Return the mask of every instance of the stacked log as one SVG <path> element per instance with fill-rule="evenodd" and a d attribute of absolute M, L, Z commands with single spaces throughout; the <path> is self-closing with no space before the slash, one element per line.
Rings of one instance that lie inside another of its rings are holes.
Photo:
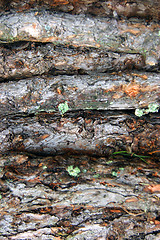
<path fill-rule="evenodd" d="M 102 0 L 0 0 L 0 200 L 1 204 L 0 213 L 0 235 L 2 240 L 43 239 L 66 240 L 99 239 L 122 239 L 126 240 L 143 239 L 160 239 L 160 206 L 159 202 L 160 182 L 159 166 L 160 140 L 160 119 L 159 115 L 160 95 L 160 2 L 156 0 L 110 0 Z"/>
<path fill-rule="evenodd" d="M 11 12 L 6 11 L 1 17 L 0 31 L 1 53 L 1 69 L 0 76 L 1 82 L 0 86 L 1 90 L 1 143 L 0 147 L 2 152 L 13 150 L 20 150 L 46 154 L 63 153 L 70 151 L 76 151 L 104 155 L 123 150 L 148 154 L 157 153 L 160 144 L 159 137 L 159 114 L 158 116 L 160 86 L 159 75 L 160 36 L 158 23 L 142 19 L 121 19 L 117 10 L 117 16 L 111 18 L 99 16 L 99 11 L 96 17 L 85 15 L 73 15 L 66 13 L 54 13 L 50 11 L 42 10 L 40 5 L 34 6 L 33 11 L 24 11 L 14 12 L 17 6 L 21 7 L 21 2 L 10 1 Z M 135 115 L 136 108 L 146 113 L 150 105 L 156 108 L 149 113 L 139 117 Z M 59 3 L 47 2 L 49 7 L 63 6 L 67 7 L 69 3 L 63 1 Z M 76 4 L 88 8 L 101 2 L 89 1 L 88 5 L 83 1 Z M 44 122 L 49 120 L 48 125 L 38 124 L 42 117 Z M 62 115 L 61 109 L 66 102 L 67 108 Z M 119 6 L 113 1 L 113 6 Z M 76 12 L 79 7 L 74 7 Z M 45 140 L 41 140 L 46 135 Z M 44 0 L 43 7 L 46 4 Z"/>

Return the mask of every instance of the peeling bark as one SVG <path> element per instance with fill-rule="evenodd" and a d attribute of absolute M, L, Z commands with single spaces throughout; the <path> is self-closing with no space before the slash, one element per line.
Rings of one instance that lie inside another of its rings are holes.
<path fill-rule="evenodd" d="M 150 103 L 155 103 L 159 104 L 160 94 L 160 87 L 159 74 L 143 72 L 133 72 L 125 74 L 119 73 L 111 73 L 88 75 L 75 75 L 67 76 L 69 75 L 50 76 L 36 77 L 24 79 L 15 82 L 13 81 L 1 83 L 0 88 L 1 95 L 0 102 L 0 115 L 2 116 L 22 114 L 31 114 L 29 113 L 37 114 L 43 111 L 50 113 L 59 112 L 59 105 L 67 100 L 68 106 L 70 111 L 87 110 L 130 110 L 130 109 L 134 110 L 138 108 L 147 108 Z"/>
<path fill-rule="evenodd" d="M 21 78 L 51 72 L 68 73 L 72 74 L 77 72 L 86 73 L 93 71 L 101 72 L 112 71 L 123 71 L 127 69 L 132 70 L 132 69 L 152 71 L 159 71 L 160 45 L 159 29 L 159 25 L 151 23 L 149 25 L 144 22 L 137 21 L 133 22 L 129 21 L 122 21 L 105 18 L 90 18 L 82 16 L 72 16 L 64 14 L 53 14 L 46 12 L 41 12 L 39 16 L 35 16 L 32 12 L 30 13 L 19 13 L 1 16 L 0 33 L 1 48 L 0 49 L 0 63 L 1 67 L 0 74 L 0 79 Z"/>
<path fill-rule="evenodd" d="M 159 79 L 159 74 L 147 73 L 143 75 L 133 71 L 132 74 L 113 74 L 98 75 L 90 76 L 85 75 L 77 76 L 69 76 L 63 75 L 50 77 L 26 79 L 14 82 L 1 83 L 0 92 L 1 90 L 1 108 L 0 113 L 3 120 L 0 125 L 1 131 L 1 143 L 0 147 L 2 152 L 10 150 L 16 150 L 47 154 L 65 153 L 69 151 L 82 152 L 99 155 L 107 155 L 115 151 L 123 150 L 137 152 L 143 152 L 144 154 L 153 153 L 159 148 L 159 115 L 147 115 L 140 119 L 135 116 L 135 109 L 140 108 L 147 108 L 150 103 L 159 103 L 159 85 L 157 79 Z M 66 101 L 70 110 L 63 116 L 60 111 L 59 106 Z"/>
<path fill-rule="evenodd" d="M 103 49 L 114 52 L 129 53 L 137 53 L 145 56 L 146 62 L 149 66 L 155 66 L 159 58 L 159 45 L 160 41 L 159 32 L 159 25 L 153 22 L 149 24 L 144 21 L 137 20 L 133 21 L 122 21 L 114 19 L 87 17 L 83 15 L 78 16 L 74 16 L 67 14 L 48 13 L 47 11 L 42 11 L 38 16 L 33 13 L 35 12 L 24 13 L 20 13 L 5 15 L 0 17 L 1 22 L 0 27 L 0 39 L 1 43 L 11 43 L 19 41 L 48 42 L 58 45 L 57 44 L 73 47 L 86 47 L 90 48 Z M 156 59 L 151 61 L 151 57 Z"/>
<path fill-rule="evenodd" d="M 0 145 L 0 235 L 2 240 L 42 239 L 67 240 L 97 239 L 144 240 L 160 239 L 160 203 L 159 199 L 160 185 L 159 163 L 160 147 L 160 119 L 158 109 L 160 105 L 160 76 L 159 71 L 160 47 L 160 3 L 156 0 L 113 1 L 77 0 L 52 0 L 28 0 L 22 1 L 16 0 L 0 1 Z"/>
<path fill-rule="evenodd" d="M 142 70 L 145 69 L 152 70 L 154 66 L 147 66 L 144 57 L 140 54 L 115 53 L 102 50 L 92 49 L 69 49 L 65 47 L 56 47 L 52 44 L 46 44 L 44 45 L 38 44 L 32 49 L 29 48 L 30 44 L 28 43 L 27 49 L 21 50 L 12 50 L 1 47 L 1 68 L 0 77 L 1 81 L 8 80 L 12 80 L 20 78 L 29 77 L 36 75 L 46 74 L 53 75 L 64 74 L 71 75 L 75 74 L 78 75 L 98 73 L 117 71 L 122 71 L 136 69 Z M 158 64 L 154 69 L 159 69 Z M 22 45 L 22 42 L 19 47 Z"/>
<path fill-rule="evenodd" d="M 10 150 L 25 151 L 38 154 L 59 154 L 71 152 L 79 153 L 85 153 L 93 155 L 108 155 L 116 151 L 121 151 L 121 150 L 146 154 L 159 154 L 158 150 L 160 145 L 159 132 L 159 116 L 158 114 L 150 118 L 146 118 L 138 120 L 132 113 L 128 114 L 124 114 L 123 112 L 114 113 L 108 112 L 98 114 L 96 111 L 93 115 L 92 112 L 78 113 L 76 117 L 74 113 L 72 117 L 67 116 L 62 118 L 52 113 L 46 114 L 38 114 L 35 118 L 31 115 L 24 117 L 17 116 L 7 117 L 1 123 L 1 135 L 0 148 L 1 152 L 10 151 Z M 71 115 L 73 114 L 67 113 Z"/>
<path fill-rule="evenodd" d="M 1 226 L 0 231 L 1 235 L 1 239 L 47 239 L 83 239 L 81 238 L 94 239 L 100 238 L 107 239 L 149 239 L 158 239 L 160 230 L 159 223 L 159 204 L 158 193 L 152 194 L 146 191 L 144 185 L 147 186 L 159 182 L 159 175 L 156 175 L 156 171 L 159 171 L 159 166 L 152 162 L 147 166 L 141 162 L 136 162 L 132 160 L 125 161 L 119 157 L 110 161 L 105 158 L 96 158 L 85 156 L 75 156 L 35 157 L 34 155 L 12 154 L 2 157 L 0 162 L 2 171 L 0 185 L 3 196 L 1 200 Z M 67 168 L 70 164 L 78 166 L 81 172 L 78 178 L 74 178 L 68 175 Z M 114 177 L 113 173 L 118 173 Z"/>
<path fill-rule="evenodd" d="M 160 5 L 159 0 L 127 0 L 129 1 L 121 0 L 122 1 L 116 0 L 107 1 L 101 0 L 97 1 L 97 0 L 44 0 L 27 0 L 23 1 L 17 0 L 0 0 L 0 11 L 16 10 L 19 11 L 27 11 L 33 9 L 36 11 L 39 11 L 44 9 L 67 12 L 74 14 L 87 13 L 98 16 L 113 17 L 136 17 L 150 19 L 160 19 Z"/>
<path fill-rule="evenodd" d="M 154 118 L 146 116 L 147 125 L 135 116 L 131 117 L 136 109 L 147 109 L 150 103 L 159 106 L 160 89 L 159 84 L 159 74 L 145 72 L 147 71 L 159 71 L 159 43 L 158 24 L 133 23 L 104 18 L 97 18 L 82 16 L 71 16 L 64 14 L 52 14 L 45 11 L 37 16 L 34 12 L 10 14 L 1 17 L 1 61 L 1 82 L 1 115 L 3 119 L 6 114 L 8 123 L 11 115 L 13 122 L 6 127 L 6 118 L 1 125 L 1 151 L 18 150 L 47 154 L 64 153 L 70 150 L 76 152 L 83 151 L 89 153 L 102 155 L 123 149 L 129 151 L 141 152 L 145 154 L 157 152 L 159 141 L 158 115 Z M 80 121 L 85 122 L 82 112 L 88 116 L 88 111 L 97 119 L 95 112 L 97 111 L 99 122 L 88 117 L 91 122 L 90 133 L 84 131 L 84 124 L 70 126 L 71 122 L 77 122 L 77 110 L 82 118 Z M 100 121 L 104 122 L 106 112 L 100 114 L 101 110 L 105 111 L 117 110 L 117 126 L 113 127 L 110 121 L 101 126 Z M 60 118 L 60 130 L 55 116 L 66 113 L 60 111 L 60 107 L 65 103 L 67 104 L 68 115 L 65 121 L 70 128 L 66 131 Z M 129 131 L 125 122 L 123 128 L 118 126 L 120 109 L 124 120 L 131 118 L 134 125 L 134 135 Z M 53 117 L 49 133 L 46 127 L 39 125 L 36 118 L 42 113 L 44 118 Z M 43 142 L 34 138 L 34 128 L 38 134 L 38 138 L 44 135 L 50 139 Z M 26 138 L 26 129 L 30 129 Z M 22 79 L 16 82 L 8 81 Z M 126 111 L 129 110 L 134 110 L 130 113 Z M 71 129 L 76 129 L 73 134 Z M 32 77 L 37 75 L 40 77 Z"/>

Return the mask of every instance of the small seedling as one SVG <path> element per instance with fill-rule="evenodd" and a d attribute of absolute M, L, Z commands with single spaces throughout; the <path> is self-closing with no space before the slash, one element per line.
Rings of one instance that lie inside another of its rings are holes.
<path fill-rule="evenodd" d="M 112 172 L 112 176 L 115 177 L 117 177 L 119 172 L 124 170 L 124 168 L 120 168 L 119 167 L 118 172 L 113 170 Z"/>
<path fill-rule="evenodd" d="M 111 160 L 109 161 L 107 161 L 106 164 L 108 165 L 114 162 Z"/>
<path fill-rule="evenodd" d="M 68 166 L 67 171 L 68 172 L 70 176 L 77 177 L 78 177 L 79 173 L 81 172 L 79 168 L 77 167 L 74 168 L 72 164 L 71 166 Z"/>
<path fill-rule="evenodd" d="M 43 170 L 47 169 L 47 166 L 45 165 L 41 168 L 43 168 Z"/>
<path fill-rule="evenodd" d="M 118 152 L 114 152 L 113 155 L 120 155 L 128 157 L 132 157 L 135 158 L 133 157 L 141 159 L 143 161 L 148 164 L 148 163 L 145 159 L 145 158 L 149 158 L 149 156 L 138 155 L 134 153 L 126 151 L 120 151 Z"/>
<path fill-rule="evenodd" d="M 58 105 L 58 108 L 62 116 L 65 115 L 63 114 L 69 110 L 68 103 L 66 100 L 65 103 L 62 103 Z"/>

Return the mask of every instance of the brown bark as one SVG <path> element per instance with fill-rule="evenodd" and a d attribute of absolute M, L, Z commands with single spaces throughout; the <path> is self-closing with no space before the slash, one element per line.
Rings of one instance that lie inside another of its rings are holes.
<path fill-rule="evenodd" d="M 93 155 L 108 155 L 117 151 L 126 151 L 144 154 L 159 154 L 158 150 L 160 146 L 159 133 L 159 116 L 157 115 L 151 117 L 138 120 L 132 113 L 128 114 L 124 114 L 123 112 L 111 113 L 112 112 L 98 114 L 97 112 L 93 114 L 90 112 L 86 113 L 82 112 L 82 114 L 71 117 L 67 116 L 62 118 L 50 113 L 44 115 L 39 114 L 35 117 L 30 116 L 22 117 L 15 116 L 15 119 L 9 120 L 8 116 L 1 124 L 1 142 L 0 149 L 2 153 L 8 150 L 25 151 L 38 154 L 60 154 L 70 152 L 81 153 L 85 153 Z"/>
<path fill-rule="evenodd" d="M 19 0 L 0 0 L 0 10 L 2 11 L 6 10 L 27 11 L 33 9 L 36 11 L 43 10 L 44 8 L 53 10 L 67 12 L 75 14 L 84 13 L 89 13 L 93 15 L 115 17 L 137 17 L 149 19 L 156 19 L 160 20 L 160 5 L 159 0 L 127 0 L 129 1 L 121 0 L 116 0 L 106 1 L 98 0 L 100 1 L 94 0 L 38 0 L 27 0 L 23 1 Z"/>
<path fill-rule="evenodd" d="M 48 136 L 50 140 L 45 141 L 45 146 L 41 147 L 41 141 L 36 145 L 37 140 L 27 140 L 21 136 L 26 135 L 23 126 L 29 125 L 30 129 L 34 129 L 28 117 L 33 116 L 33 125 L 37 125 L 36 116 L 44 112 L 43 118 L 53 116 L 58 113 L 62 118 L 66 110 L 62 113 L 60 108 L 65 102 L 69 111 L 67 117 L 71 114 L 72 122 L 77 122 L 77 111 L 84 113 L 89 110 L 91 115 L 96 117 L 95 110 L 98 117 L 101 111 L 121 110 L 121 115 L 129 119 L 136 109 L 144 109 L 144 114 L 152 103 L 159 107 L 159 74 L 147 73 L 145 70 L 159 72 L 159 43 L 160 39 L 158 33 L 159 25 L 140 23 L 133 24 L 132 22 L 81 16 L 69 16 L 65 14 L 53 14 L 46 12 L 41 13 L 38 17 L 33 12 L 28 13 L 19 13 L 1 16 L 1 39 L 2 43 L 1 48 L 1 81 L 22 79 L 16 82 L 1 83 L 1 116 L 5 114 L 14 118 L 26 116 L 28 122 L 21 120 L 19 133 L 15 135 L 16 128 L 10 127 L 3 131 L 6 127 L 5 122 L 1 125 L 2 133 L 2 151 L 20 149 L 25 151 L 42 152 L 46 154 L 60 153 L 68 151 L 82 151 L 94 154 L 107 154 L 120 150 L 126 150 L 138 152 L 142 151 L 145 154 L 157 152 L 159 141 L 158 114 L 156 118 L 156 124 L 154 124 L 154 117 L 145 114 L 147 125 L 140 124 L 141 120 L 134 115 L 131 121 L 136 124 L 133 128 L 135 135 L 129 131 L 125 121 L 122 132 L 126 134 L 119 134 L 122 128 L 118 125 L 120 113 L 114 115 L 117 120 L 116 133 L 110 122 L 99 128 L 99 122 L 91 120 L 91 134 L 84 132 L 84 125 L 80 127 L 74 124 L 71 128 L 79 129 L 73 134 L 67 133 L 61 122 L 61 133 L 59 133 L 57 122 L 54 116 L 51 124 L 55 124 L 57 130 L 52 129 Z M 34 131 L 31 130 L 27 139 L 33 138 Z M 103 118 L 99 117 L 102 123 L 106 113 L 102 111 Z M 11 143 L 7 142 L 8 136 L 12 136 Z M 99 131 L 97 135 L 95 127 L 97 123 Z M 18 141 L 13 144 L 12 140 L 18 137 Z M 70 125 L 70 121 L 66 118 L 65 122 Z M 44 77 L 32 77 L 44 74 Z M 17 128 L 19 129 L 19 120 L 17 119 Z M 44 135 L 49 133 L 44 129 Z M 118 148 L 116 142 L 121 142 Z M 112 142 L 107 149 L 107 143 Z M 103 127 L 110 130 L 103 131 Z M 82 123 L 85 119 L 82 115 Z M 133 112 L 124 112 L 130 110 Z"/>
<path fill-rule="evenodd" d="M 159 187 L 159 165 L 149 160 L 149 166 L 139 160 L 129 159 L 126 161 L 120 157 L 112 159 L 88 157 L 84 155 L 76 156 L 37 157 L 33 155 L 15 154 L 9 154 L 1 158 L 0 164 L 2 170 L 1 175 L 0 187 L 2 199 L 0 212 L 1 216 L 0 225 L 1 239 L 14 239 L 18 240 L 27 239 L 72 239 L 72 240 L 85 238 L 86 239 L 135 239 L 158 239 L 160 234 L 159 219 L 159 214 L 160 208 L 158 196 L 160 191 Z M 78 177 L 71 177 L 67 171 L 69 165 L 78 166 L 81 171 Z"/>
<path fill-rule="evenodd" d="M 82 152 L 99 155 L 107 155 L 115 151 L 123 150 L 137 152 L 142 152 L 143 154 L 154 153 L 158 149 L 160 144 L 159 137 L 159 115 L 154 114 L 146 115 L 139 119 L 135 114 L 135 109 L 146 109 L 150 103 L 159 103 L 159 82 L 156 82 L 160 75 L 148 73 L 144 75 L 132 71 L 132 74 L 105 74 L 89 76 L 85 75 L 77 76 L 67 76 L 63 75 L 52 77 L 37 77 L 29 79 L 12 82 L 1 83 L 0 92 L 1 90 L 1 106 L 0 113 L 3 120 L 1 123 L 1 151 L 16 150 L 47 154 L 64 153 L 69 151 Z M 60 106 L 66 102 L 69 108 L 66 113 L 61 112 Z"/>
<path fill-rule="evenodd" d="M 88 0 L 76 1 L 64 0 L 58 1 L 10 0 L 0 2 L 0 11 L 4 11 L 0 17 L 0 204 L 0 239 L 5 240 L 39 239 L 70 240 L 116 239 L 133 240 L 137 239 L 150 240 L 160 238 L 160 203 L 159 199 L 160 185 L 159 163 L 160 147 L 160 120 L 158 111 L 160 104 L 160 77 L 159 70 L 160 48 L 159 1 L 137 1 L 98 1 Z"/>
<path fill-rule="evenodd" d="M 37 44 L 30 50 L 30 43 L 20 43 L 18 47 L 22 47 L 27 45 L 26 49 L 20 50 L 11 50 L 4 47 L 1 48 L 1 57 L 2 55 L 0 77 L 1 81 L 9 79 L 13 80 L 22 78 L 31 77 L 36 75 L 47 74 L 57 75 L 60 74 L 75 75 L 79 74 L 82 75 L 87 74 L 111 72 L 116 71 L 116 72 L 121 71 L 136 69 L 142 70 L 145 69 L 154 69 L 158 71 L 159 67 L 157 63 L 155 66 L 147 65 L 144 58 L 142 54 L 116 53 L 99 49 L 90 49 L 89 52 L 86 48 L 80 49 L 69 49 L 65 47 L 56 47 L 50 43 L 42 44 Z M 13 43 L 12 47 L 15 45 Z"/>

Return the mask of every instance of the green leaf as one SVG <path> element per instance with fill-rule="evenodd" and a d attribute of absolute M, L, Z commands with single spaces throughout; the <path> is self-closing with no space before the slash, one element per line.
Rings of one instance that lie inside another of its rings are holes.
<path fill-rule="evenodd" d="M 108 165 L 112 163 L 114 161 L 111 160 L 109 161 L 107 161 L 106 164 Z M 114 153 L 113 152 L 113 154 L 114 154 Z"/>
<path fill-rule="evenodd" d="M 114 155 L 120 155 L 130 157 L 135 157 L 140 159 L 146 163 L 148 164 L 148 162 L 143 158 L 149 158 L 149 156 L 138 155 L 134 153 L 125 151 L 118 151 L 120 152 L 115 152 L 111 154 Z"/>
<path fill-rule="evenodd" d="M 124 154 L 130 155 L 130 153 L 126 151 L 117 151 L 119 152 L 114 152 L 113 155 Z"/>
<path fill-rule="evenodd" d="M 120 171 L 123 171 L 125 169 L 123 168 L 119 168 Z"/>

